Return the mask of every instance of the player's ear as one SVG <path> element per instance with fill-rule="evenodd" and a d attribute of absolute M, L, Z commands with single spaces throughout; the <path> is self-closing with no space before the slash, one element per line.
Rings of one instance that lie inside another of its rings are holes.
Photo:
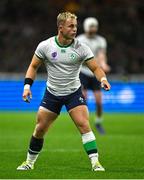
<path fill-rule="evenodd" d="M 59 31 L 61 31 L 63 27 L 61 23 L 58 28 Z"/>

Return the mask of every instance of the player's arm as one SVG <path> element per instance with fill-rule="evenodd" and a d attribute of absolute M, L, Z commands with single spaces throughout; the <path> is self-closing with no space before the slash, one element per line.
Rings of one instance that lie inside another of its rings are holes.
<path fill-rule="evenodd" d="M 42 63 L 42 61 L 35 55 L 34 55 L 30 64 L 26 73 L 24 84 L 23 99 L 25 102 L 30 102 L 29 99 L 30 97 L 30 99 L 32 98 L 32 94 L 30 88 L 32 85 L 37 73 L 37 71 L 39 67 Z"/>
<path fill-rule="evenodd" d="M 91 71 L 93 72 L 97 79 L 97 80 L 101 82 L 101 86 L 106 90 L 110 90 L 111 87 L 108 81 L 107 80 L 106 76 L 104 72 L 97 63 L 95 59 L 93 58 L 91 59 L 86 61 L 86 64 Z"/>
<path fill-rule="evenodd" d="M 111 68 L 110 67 L 107 63 L 107 59 L 106 50 L 104 49 L 100 49 L 97 55 L 97 61 L 100 66 L 104 71 L 105 72 L 110 72 Z"/>

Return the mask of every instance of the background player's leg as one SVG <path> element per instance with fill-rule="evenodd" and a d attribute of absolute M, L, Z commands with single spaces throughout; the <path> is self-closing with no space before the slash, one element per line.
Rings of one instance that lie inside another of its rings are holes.
<path fill-rule="evenodd" d="M 82 140 L 84 147 L 84 148 L 88 155 L 91 161 L 92 167 L 92 169 L 97 171 L 98 170 L 104 170 L 104 169 L 100 164 L 98 160 L 98 156 L 97 147 L 95 139 L 95 136 L 91 129 L 89 122 L 89 113 L 86 105 L 80 105 L 70 110 L 69 113 L 72 119 L 80 132 L 82 136 Z"/>
<path fill-rule="evenodd" d="M 103 112 L 102 105 L 102 94 L 101 90 L 95 90 L 94 93 L 95 101 L 97 106 L 96 115 L 96 120 L 95 120 L 97 131 L 98 129 L 99 133 L 104 134 L 105 132 L 102 126 L 103 117 L 102 116 Z"/>
<path fill-rule="evenodd" d="M 97 105 L 97 109 L 96 116 L 99 118 L 103 117 L 102 116 L 102 92 L 100 90 L 96 90 L 95 92 L 94 90 L 95 101 Z"/>
<path fill-rule="evenodd" d="M 44 136 L 48 129 L 52 123 L 57 117 L 58 116 L 57 114 L 50 111 L 46 109 L 42 109 L 40 108 L 37 114 L 37 120 L 34 132 L 32 137 L 31 138 L 29 147 L 27 155 L 26 163 L 23 163 L 25 164 L 20 166 L 19 165 L 18 170 L 22 170 L 33 169 L 33 166 L 43 146 Z"/>
<path fill-rule="evenodd" d="M 82 87 L 82 92 L 84 96 L 85 99 L 87 99 L 87 90 L 83 88 Z"/>

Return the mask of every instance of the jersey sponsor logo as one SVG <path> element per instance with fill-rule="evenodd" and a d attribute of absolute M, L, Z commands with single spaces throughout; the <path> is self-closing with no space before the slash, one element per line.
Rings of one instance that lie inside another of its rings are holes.
<path fill-rule="evenodd" d="M 57 54 L 57 52 L 53 52 L 51 55 L 53 60 L 56 60 Z"/>
<path fill-rule="evenodd" d="M 66 53 L 66 50 L 65 49 L 61 49 L 61 53 Z"/>

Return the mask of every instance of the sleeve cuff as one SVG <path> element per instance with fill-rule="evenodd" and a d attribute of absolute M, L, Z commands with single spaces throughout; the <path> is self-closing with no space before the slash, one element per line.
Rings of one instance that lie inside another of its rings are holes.
<path fill-rule="evenodd" d="M 94 58 L 94 56 L 91 57 L 86 59 L 85 61 L 88 61 Z"/>
<path fill-rule="evenodd" d="M 44 59 L 40 57 L 35 53 L 36 57 L 41 60 L 45 60 Z"/>

